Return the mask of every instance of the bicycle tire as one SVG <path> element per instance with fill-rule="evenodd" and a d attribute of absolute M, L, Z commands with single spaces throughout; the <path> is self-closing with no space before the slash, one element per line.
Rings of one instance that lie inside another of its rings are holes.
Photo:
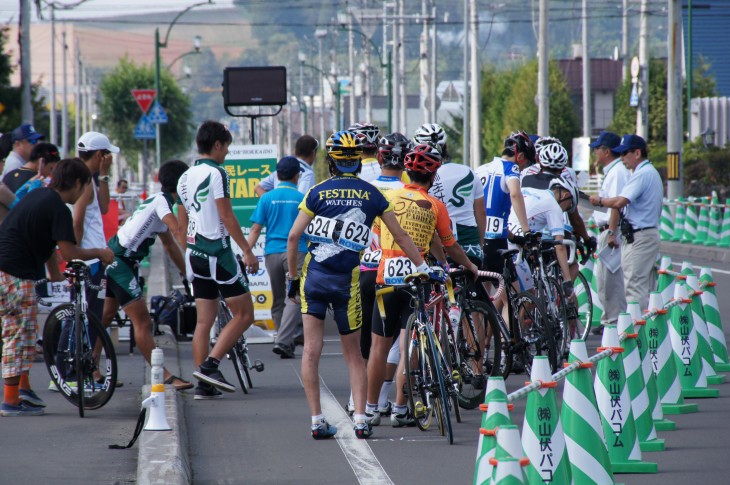
<path fill-rule="evenodd" d="M 542 303 L 529 292 L 520 292 L 514 298 L 515 305 L 513 310 L 518 321 L 525 345 L 522 355 L 524 360 L 525 370 L 528 376 L 531 372 L 532 360 L 536 355 L 546 355 L 553 373 L 558 371 L 557 352 L 553 331 L 547 331 L 548 322 Z"/>
<path fill-rule="evenodd" d="M 443 308 L 439 331 L 439 342 L 441 351 L 442 361 L 445 367 L 445 375 L 450 376 L 446 380 L 449 396 L 454 410 L 457 423 L 461 423 L 461 417 L 460 408 L 458 402 L 458 395 L 462 380 L 461 375 L 457 351 L 454 343 L 455 339 L 447 312 Z"/>
<path fill-rule="evenodd" d="M 567 352 L 570 334 L 570 327 L 567 310 L 567 300 L 561 285 L 556 278 L 549 276 L 548 280 L 550 287 L 549 291 L 552 297 L 553 307 L 555 314 L 556 321 L 552 323 L 557 324 L 554 335 L 559 359 L 567 358 Z"/>
<path fill-rule="evenodd" d="M 84 418 L 84 408 L 85 386 L 86 380 L 85 376 L 84 353 L 85 342 L 84 329 L 85 324 L 82 316 L 76 314 L 74 320 L 74 363 L 77 380 L 77 406 L 79 417 Z"/>
<path fill-rule="evenodd" d="M 453 431 L 449 409 L 449 399 L 443 371 L 446 367 L 438 361 L 442 360 L 436 344 L 435 337 L 430 327 L 426 331 L 428 351 L 429 350 L 427 357 L 431 361 L 430 368 L 435 371 L 436 377 L 436 381 L 431 387 L 431 393 L 436 394 L 434 402 L 436 415 L 439 422 L 439 427 L 442 436 L 446 436 L 449 444 L 453 444 Z"/>
<path fill-rule="evenodd" d="M 590 333 L 593 315 L 593 308 L 592 291 L 588 282 L 584 274 L 580 271 L 575 281 L 574 292 L 575 290 L 575 304 L 578 315 L 578 320 L 580 323 L 580 327 L 576 328 L 576 334 L 581 340 L 586 340 Z"/>
<path fill-rule="evenodd" d="M 406 336 L 408 340 L 405 342 L 404 351 L 405 369 L 406 381 L 405 388 L 409 406 L 414 416 L 416 424 L 421 431 L 426 431 L 430 426 L 433 415 L 433 410 L 425 386 L 425 380 L 427 376 L 425 357 L 423 350 L 422 337 L 416 326 L 416 314 L 414 313 L 408 318 L 406 329 Z M 425 412 L 423 416 L 417 416 L 416 407 L 416 402 L 421 402 Z"/>
<path fill-rule="evenodd" d="M 229 352 L 228 355 L 232 363 L 239 382 L 244 393 L 244 394 L 248 394 L 249 386 L 248 379 L 245 373 L 246 368 L 244 355 L 239 343 L 237 342 Z"/>
<path fill-rule="evenodd" d="M 71 378 L 72 374 L 69 365 L 76 360 L 67 358 L 68 347 L 64 345 L 64 350 L 59 351 L 61 338 L 68 342 L 72 325 L 70 323 L 75 311 L 73 303 L 66 303 L 52 309 L 44 324 L 43 343 L 44 362 L 51 378 L 62 396 L 73 405 L 79 407 L 78 388 L 84 388 L 84 382 L 88 382 L 87 391 L 83 393 L 83 410 L 94 410 L 102 407 L 110 400 L 114 393 L 118 370 L 115 351 L 111 339 L 93 314 L 87 313 L 89 325 L 102 343 L 102 351 L 98 366 L 104 378 L 104 382 L 100 384 L 93 380 L 93 369 L 98 365 L 93 362 L 87 362 L 90 367 L 82 372 L 81 387 L 77 378 L 74 382 Z M 85 352 L 90 356 L 92 350 L 90 346 Z M 90 373 L 90 377 L 83 376 Z"/>

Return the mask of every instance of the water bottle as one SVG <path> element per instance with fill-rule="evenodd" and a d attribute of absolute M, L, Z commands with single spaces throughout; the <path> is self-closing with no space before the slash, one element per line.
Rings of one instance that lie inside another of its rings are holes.
<path fill-rule="evenodd" d="M 448 314 L 453 332 L 456 336 L 458 332 L 458 328 L 460 321 L 460 310 L 458 306 L 454 305 L 449 308 Z"/>
<path fill-rule="evenodd" d="M 163 350 L 158 347 L 152 350 L 151 357 L 151 385 L 159 384 L 163 384 L 164 369 L 163 367 L 164 359 Z"/>

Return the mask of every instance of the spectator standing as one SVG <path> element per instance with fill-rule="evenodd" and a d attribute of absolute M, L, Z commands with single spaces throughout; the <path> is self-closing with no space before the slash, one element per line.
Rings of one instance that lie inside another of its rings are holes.
<path fill-rule="evenodd" d="M 288 155 L 278 162 L 276 172 L 279 183 L 277 188 L 263 195 L 250 219 L 253 224 L 248 239 L 249 244 L 253 249 L 261 233 L 262 228 L 266 226 L 265 263 L 271 284 L 273 299 L 271 311 L 277 331 L 277 335 L 273 352 L 284 358 L 295 358 L 295 337 L 303 333 L 302 325 L 301 306 L 287 298 L 287 286 L 286 275 L 288 268 L 286 249 L 289 231 L 298 215 L 298 207 L 304 197 L 297 189 L 297 184 L 303 171 L 297 158 Z M 307 250 L 306 242 L 303 237 L 298 243 L 297 270 L 301 270 Z"/>
<path fill-rule="evenodd" d="M 45 137 L 37 132 L 32 124 L 22 124 L 11 132 L 11 137 L 13 144 L 12 150 L 5 160 L 5 165 L 3 169 L 2 175 L 3 179 L 7 173 L 23 166 L 29 160 L 33 146 L 40 140 Z"/>
<path fill-rule="evenodd" d="M 35 178 L 47 179 L 51 174 L 55 165 L 60 159 L 59 150 L 54 144 L 48 143 L 38 143 L 34 145 L 28 162 L 21 167 L 7 173 L 3 178 L 3 183 L 11 190 L 15 193 L 27 182 Z"/>
<path fill-rule="evenodd" d="M 15 202 L 15 197 L 12 191 L 8 188 L 0 180 L 0 224 L 2 222 L 14 200 Z M 0 133 L 0 173 L 2 173 L 6 158 L 12 150 L 12 139 L 10 133 L 4 134 Z"/>
<path fill-rule="evenodd" d="M 297 188 L 302 194 L 306 194 L 311 187 L 315 184 L 315 175 L 312 167 L 315 160 L 318 147 L 318 141 L 310 135 L 303 135 L 295 142 L 295 151 L 294 155 L 299 161 L 302 172 L 299 178 Z M 275 171 L 258 184 L 254 190 L 256 194 L 260 196 L 269 191 L 274 190 L 280 182 Z"/>
<path fill-rule="evenodd" d="M 621 265 L 623 269 L 626 301 L 638 301 L 642 308 L 647 308 L 649 291 L 653 288 L 652 269 L 657 259 L 659 250 L 659 238 L 658 227 L 661 211 L 663 195 L 663 185 L 660 175 L 648 159 L 647 146 L 643 138 L 634 134 L 624 135 L 619 146 L 613 150 L 621 155 L 621 159 L 626 168 L 634 171 L 617 197 L 605 198 L 598 196 L 591 196 L 591 204 L 621 210 L 620 228 L 624 243 L 621 255 Z"/>
<path fill-rule="evenodd" d="M 595 154 L 597 163 L 601 166 L 604 178 L 598 194 L 601 198 L 613 198 L 620 194 L 630 175 L 620 158 L 619 154 L 614 151 L 621 141 L 620 137 L 614 133 L 602 131 L 597 140 L 589 145 Z M 613 324 L 617 322 L 618 314 L 625 311 L 627 304 L 624 292 L 624 275 L 620 265 L 615 271 L 611 271 L 599 256 L 596 266 L 596 274 L 598 285 L 598 294 L 603 306 L 602 325 Z M 620 253 L 621 249 L 618 237 L 618 230 L 620 215 L 619 210 L 609 208 L 607 213 L 600 211 L 594 211 L 593 217 L 600 230 L 598 241 L 598 254 L 602 253 L 607 247 Z M 598 327 L 593 330 L 593 334 L 601 334 L 603 327 Z"/>
<path fill-rule="evenodd" d="M 130 217 L 133 204 L 130 204 L 128 200 L 123 196 L 128 190 L 128 181 L 125 179 L 120 179 L 117 183 L 115 191 L 117 206 L 118 204 L 118 213 L 119 211 L 118 220 L 119 224 L 123 224 L 126 219 Z"/>

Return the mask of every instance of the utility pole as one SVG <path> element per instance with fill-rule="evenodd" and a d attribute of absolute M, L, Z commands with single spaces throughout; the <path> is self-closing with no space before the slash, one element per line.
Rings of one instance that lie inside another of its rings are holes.
<path fill-rule="evenodd" d="M 682 156 L 683 142 L 682 66 L 681 38 L 682 34 L 682 0 L 669 0 L 668 19 L 668 36 L 667 40 L 668 54 L 667 77 L 667 101 L 668 105 L 667 114 L 667 197 L 671 200 L 683 196 Z"/>
<path fill-rule="evenodd" d="M 637 115 L 636 134 L 646 139 L 648 136 L 648 101 L 649 95 L 648 91 L 649 81 L 649 61 L 648 38 L 648 0 L 641 0 L 640 23 L 639 52 L 640 73 L 639 80 L 639 106 L 637 110 Z"/>
<path fill-rule="evenodd" d="M 323 74 L 319 79 L 320 83 L 320 124 L 320 144 L 324 143 L 326 138 L 325 127 L 325 111 L 324 80 Z M 319 68 L 320 72 L 324 73 L 323 60 L 323 40 L 327 33 L 326 29 L 317 29 L 315 36 L 318 41 L 318 45 L 319 49 L 318 54 Z"/>
<path fill-rule="evenodd" d="M 537 131 L 539 136 L 546 136 L 550 134 L 549 111 L 549 64 L 548 41 L 548 23 L 549 19 L 548 4 L 548 0 L 539 0 L 539 23 L 538 46 L 538 83 L 537 92 L 538 114 Z"/>
<path fill-rule="evenodd" d="M 687 7 L 688 22 L 687 23 L 687 36 L 685 42 L 687 57 L 686 77 L 687 81 L 687 106 L 690 107 L 692 100 L 693 76 L 693 13 L 692 0 L 688 0 Z M 688 110 L 688 118 L 689 116 L 689 108 Z"/>
<path fill-rule="evenodd" d="M 400 128 L 394 126 L 398 124 L 401 101 L 399 98 L 397 88 L 399 84 L 398 49 L 397 23 L 393 18 L 397 10 L 397 5 L 391 2 L 384 2 L 383 6 L 384 12 L 383 18 L 384 22 L 383 28 L 384 32 L 384 46 L 387 46 L 387 38 L 386 34 L 389 29 L 391 32 L 391 58 L 395 64 L 395 69 L 392 69 L 392 81 L 389 92 L 389 95 L 392 100 L 392 118 L 393 122 L 389 129 L 392 132 L 400 131 Z M 390 30 L 388 27 L 386 19 L 391 19 Z M 387 10 L 390 6 L 392 15 Z M 388 80 L 384 79 L 385 83 Z"/>
<path fill-rule="evenodd" d="M 56 37 L 55 32 L 55 3 L 50 3 L 51 36 L 50 49 L 51 76 L 50 103 L 50 142 L 57 145 L 57 134 L 56 91 L 56 77 L 55 54 L 55 41 Z"/>
<path fill-rule="evenodd" d="M 622 21 L 622 59 L 623 63 L 622 74 L 622 80 L 625 82 L 629 75 L 629 66 L 630 62 L 629 49 L 629 17 L 628 13 L 629 7 L 629 0 L 623 0 Z"/>
<path fill-rule="evenodd" d="M 29 0 L 20 0 L 19 34 L 20 52 L 21 99 L 21 117 L 23 123 L 33 123 L 34 117 L 32 104 L 31 81 L 30 26 L 30 20 L 31 12 Z"/>
<path fill-rule="evenodd" d="M 87 81 L 87 77 L 86 68 L 82 63 L 81 76 L 81 93 L 82 98 L 81 101 L 82 123 L 82 133 L 86 133 L 88 130 L 88 100 Z"/>
<path fill-rule="evenodd" d="M 81 87 L 80 78 L 82 67 L 79 42 L 78 37 L 76 37 L 75 49 L 76 57 L 76 61 L 74 70 L 75 92 L 75 126 L 74 143 L 76 143 L 80 137 L 80 130 L 81 96 Z"/>
<path fill-rule="evenodd" d="M 349 126 L 357 122 L 356 105 L 355 80 L 355 65 L 354 42 L 353 17 L 351 7 L 347 7 L 348 21 L 348 67 L 350 79 L 349 114 Z"/>
<path fill-rule="evenodd" d="M 592 130 L 592 111 L 593 113 L 591 98 L 591 81 L 590 60 L 588 40 L 588 0 L 582 0 L 582 50 L 583 96 L 583 137 L 590 137 Z"/>
<path fill-rule="evenodd" d="M 462 114 L 463 118 L 462 143 L 462 163 L 467 166 L 470 166 L 469 160 L 470 160 L 469 140 L 470 136 L 469 103 L 469 31 L 469 0 L 463 0 L 463 81 L 464 85 L 463 94 Z"/>
<path fill-rule="evenodd" d="M 427 17 L 427 0 L 421 0 L 422 26 L 422 30 L 419 41 L 419 86 L 420 96 L 419 103 L 422 111 L 422 115 L 424 122 L 430 122 L 431 118 L 429 111 L 430 100 L 428 99 L 429 89 L 429 67 L 428 44 L 428 21 L 424 19 Z"/>
<path fill-rule="evenodd" d="M 430 94 L 429 92 L 431 118 L 434 123 L 438 122 L 436 101 L 437 81 L 437 48 L 436 15 L 436 7 L 432 2 L 431 15 L 432 19 L 430 36 L 431 42 L 431 63 L 430 74 L 431 78 L 430 83 Z"/>
<path fill-rule="evenodd" d="M 406 91 L 406 76 L 405 65 L 406 61 L 405 50 L 405 23 L 403 19 L 405 12 L 405 0 L 399 0 L 399 18 L 397 22 L 399 35 L 398 34 L 399 52 L 399 61 L 398 65 L 399 73 L 399 91 L 398 95 L 401 99 L 400 121 L 399 119 L 400 128 L 404 133 L 408 130 L 407 121 L 408 103 Z"/>
<path fill-rule="evenodd" d="M 479 31 L 478 18 L 477 0 L 470 0 L 470 55 L 471 59 L 470 84 L 470 115 L 471 119 L 470 126 L 470 142 L 471 148 L 470 159 L 472 169 L 476 169 L 481 163 L 481 121 L 480 98 L 480 84 L 479 80 L 480 70 L 478 54 L 478 35 Z"/>
<path fill-rule="evenodd" d="M 68 155 L 68 103 L 67 80 L 67 57 L 68 48 L 66 40 L 66 32 L 65 28 L 62 34 L 63 64 L 62 71 L 63 75 L 62 96 L 62 117 L 61 130 L 62 128 L 61 137 L 61 153 L 63 159 Z"/>

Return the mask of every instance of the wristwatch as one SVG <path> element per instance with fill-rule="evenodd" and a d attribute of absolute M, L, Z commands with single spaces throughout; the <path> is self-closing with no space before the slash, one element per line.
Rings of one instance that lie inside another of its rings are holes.
<path fill-rule="evenodd" d="M 610 229 L 609 230 L 608 228 L 607 233 L 610 238 L 610 236 L 614 236 L 615 235 L 615 231 L 614 231 Z"/>
<path fill-rule="evenodd" d="M 290 272 L 286 272 L 285 276 L 286 280 L 291 281 L 293 281 L 299 279 L 299 274 L 297 274 L 293 276 L 288 273 Z"/>
<path fill-rule="evenodd" d="M 109 183 L 111 178 L 109 175 L 105 175 L 103 176 L 99 176 L 98 180 L 101 182 Z"/>

